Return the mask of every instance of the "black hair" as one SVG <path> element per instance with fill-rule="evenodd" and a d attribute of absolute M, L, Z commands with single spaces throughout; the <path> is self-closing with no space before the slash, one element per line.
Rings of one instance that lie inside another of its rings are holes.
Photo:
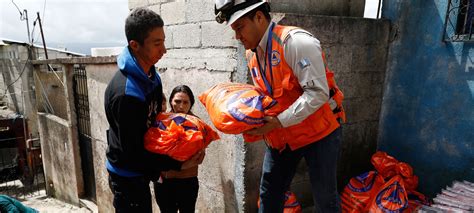
<path fill-rule="evenodd" d="M 252 10 L 246 14 L 245 13 L 244 17 L 248 17 L 249 19 L 253 19 L 258 11 L 260 11 L 264 14 L 265 18 L 269 21 L 271 21 L 270 11 L 270 7 L 268 3 L 266 1 L 265 3 Z"/>
<path fill-rule="evenodd" d="M 169 98 L 169 103 L 172 111 L 174 111 L 174 110 L 172 106 L 172 101 L 175 95 L 180 92 L 185 93 L 189 97 L 191 104 L 190 109 L 188 113 L 189 114 L 194 115 L 191 111 L 192 108 L 195 102 L 195 99 L 192 90 L 186 85 L 178 85 L 180 86 L 176 86 L 172 91 Z"/>
<path fill-rule="evenodd" d="M 151 10 L 146 8 L 136 8 L 130 13 L 126 19 L 125 24 L 125 32 L 128 43 L 132 40 L 136 40 L 139 44 L 143 44 L 145 39 L 151 31 L 156 28 L 160 28 L 164 26 L 164 23 L 162 19 L 158 14 Z"/>

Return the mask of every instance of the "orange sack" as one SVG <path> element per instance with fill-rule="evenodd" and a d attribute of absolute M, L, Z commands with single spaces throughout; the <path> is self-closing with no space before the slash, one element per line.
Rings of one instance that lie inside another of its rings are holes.
<path fill-rule="evenodd" d="M 157 115 L 155 124 L 149 129 L 145 135 L 144 141 L 145 149 L 151 152 L 168 155 L 174 159 L 181 161 L 187 160 L 199 151 L 205 149 L 212 141 L 220 139 L 218 135 L 213 129 L 198 118 L 189 114 L 175 113 L 161 113 Z"/>
<path fill-rule="evenodd" d="M 246 84 L 232 83 L 221 83 L 209 89 L 199 96 L 200 101 L 206 108 L 215 127 L 220 131 L 227 134 L 239 134 L 243 132 L 263 125 L 264 123 L 264 116 L 276 116 L 280 108 L 276 101 L 270 97 L 264 94 L 261 90 L 254 86 Z"/>
<path fill-rule="evenodd" d="M 296 196 L 293 192 L 289 191 L 288 190 L 285 194 L 285 201 L 284 206 L 283 213 L 300 213 L 302 212 L 302 208 L 300 203 L 297 201 L 297 197 Z M 257 207 L 260 208 L 260 198 L 258 198 Z"/>
<path fill-rule="evenodd" d="M 400 175 L 396 175 L 388 181 L 382 186 L 379 189 L 371 198 L 367 207 L 364 212 L 376 213 L 397 212 L 404 212 L 408 205 L 409 204 L 407 191 L 404 186 L 405 185 L 401 176 Z"/>
<path fill-rule="evenodd" d="M 385 182 L 383 178 L 375 171 L 371 171 L 362 174 L 351 179 L 344 189 L 341 196 L 341 206 L 344 213 L 360 212 L 364 212 L 365 207 L 367 206 L 370 200 L 379 189 Z"/>

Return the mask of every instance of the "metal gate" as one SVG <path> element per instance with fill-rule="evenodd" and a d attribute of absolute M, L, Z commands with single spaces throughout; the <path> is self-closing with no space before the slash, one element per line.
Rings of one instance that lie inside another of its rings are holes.
<path fill-rule="evenodd" d="M 87 78 L 85 66 L 76 64 L 74 66 L 74 73 L 73 82 L 74 92 L 75 106 L 77 118 L 77 123 L 78 129 L 81 160 L 84 184 L 84 198 L 89 199 L 96 202 L 96 194 L 95 177 L 93 164 L 92 145 L 90 123 L 89 106 L 88 95 Z"/>
<path fill-rule="evenodd" d="M 25 140 L 26 128 L 24 117 L 17 114 L 10 114 L 8 117 L 0 116 L 0 194 L 7 195 L 19 199 L 24 199 L 28 197 L 32 197 L 45 195 L 45 185 L 41 154 L 40 142 L 38 138 Z"/>

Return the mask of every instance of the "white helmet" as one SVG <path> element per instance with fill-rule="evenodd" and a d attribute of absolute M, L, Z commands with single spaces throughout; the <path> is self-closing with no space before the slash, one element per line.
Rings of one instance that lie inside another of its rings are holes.
<path fill-rule="evenodd" d="M 227 22 L 227 25 L 230 25 L 238 19 L 249 12 L 261 5 L 265 4 L 269 7 L 267 1 L 257 0 L 215 0 L 215 7 L 216 21 L 219 23 Z"/>

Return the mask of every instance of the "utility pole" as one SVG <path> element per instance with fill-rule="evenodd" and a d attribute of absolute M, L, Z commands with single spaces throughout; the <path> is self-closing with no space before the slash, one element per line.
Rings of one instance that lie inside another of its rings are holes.
<path fill-rule="evenodd" d="M 41 33 L 42 41 L 45 53 L 45 56 L 47 60 L 48 58 L 47 50 L 46 46 L 43 32 L 41 21 L 39 12 L 37 12 L 37 18 L 39 22 L 40 31 Z"/>
<path fill-rule="evenodd" d="M 28 14 L 26 9 L 23 10 L 23 11 L 25 15 L 26 24 L 27 26 L 28 40 L 28 44 L 32 42 L 30 36 L 29 23 L 28 18 Z"/>
<path fill-rule="evenodd" d="M 379 0 L 378 2 L 377 11 L 376 19 L 379 19 L 379 17 L 381 6 L 381 1 L 383 0 Z"/>

